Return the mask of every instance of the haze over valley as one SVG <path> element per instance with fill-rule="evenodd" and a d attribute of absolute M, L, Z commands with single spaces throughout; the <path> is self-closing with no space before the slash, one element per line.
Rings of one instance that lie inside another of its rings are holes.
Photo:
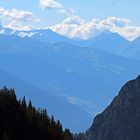
<path fill-rule="evenodd" d="M 53 140 L 57 137 L 61 137 L 61 140 L 127 140 L 138 140 L 138 133 L 129 135 L 129 130 L 138 131 L 134 124 L 130 123 L 134 118 L 137 122 L 137 115 L 139 115 L 139 93 L 140 55 L 140 24 L 138 11 L 140 2 L 125 2 L 110 0 L 107 2 L 86 0 L 88 2 L 73 1 L 67 2 L 63 0 L 44 0 L 28 1 L 26 0 L 21 2 L 13 0 L 9 3 L 5 0 L 0 1 L 0 89 L 0 113 L 8 108 L 11 109 L 5 116 L 10 112 L 11 114 L 13 107 L 9 108 L 13 101 L 7 99 L 11 98 L 14 99 L 13 105 L 18 104 L 16 107 L 22 110 L 16 110 L 19 116 L 22 115 L 27 119 L 21 118 L 34 130 L 32 119 L 37 123 L 34 132 L 39 128 L 38 132 L 48 139 L 52 135 L 56 136 Z M 0 139 L 5 140 L 5 137 L 10 139 L 11 127 L 6 130 L 1 127 Z M 3 114 L 3 119 L 9 123 L 7 127 L 11 125 L 11 120 L 6 120 Z M 43 123 L 49 121 L 48 128 L 45 128 Z M 126 115 L 131 116 L 127 118 L 126 123 L 122 123 Z M 47 108 L 47 110 L 41 110 L 36 108 Z M 48 136 L 43 133 L 47 129 Z M 54 122 L 54 118 L 61 121 Z M 14 122 L 18 121 L 15 115 Z M 123 131 L 126 127 L 126 136 Z M 125 8 L 126 13 L 123 6 L 129 3 Z M 117 134 L 122 136 L 117 139 Z M 134 10 L 130 13 L 130 7 Z M 38 117 L 35 121 L 34 119 L 38 114 Z M 43 114 L 44 119 L 40 121 Z M 31 104 L 30 100 L 32 100 L 33 106 Z M 131 80 L 135 79 L 131 84 Z M 124 112 L 125 108 L 128 112 Z M 57 132 L 58 128 L 61 131 Z M 130 90 L 132 86 L 133 91 Z M 13 88 L 15 91 L 9 89 Z M 27 103 L 25 108 L 25 101 Z M 31 134 L 31 139 L 33 138 Z"/>

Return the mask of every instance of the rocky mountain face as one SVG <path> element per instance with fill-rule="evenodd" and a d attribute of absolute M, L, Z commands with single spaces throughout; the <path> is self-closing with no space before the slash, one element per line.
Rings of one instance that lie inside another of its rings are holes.
<path fill-rule="evenodd" d="M 107 107 L 104 112 L 95 117 L 94 121 L 92 125 L 88 131 L 84 134 L 82 134 L 78 135 L 76 139 L 85 140 L 140 140 L 140 76 L 134 80 L 130 81 L 123 86 L 118 96 L 114 98 L 114 99 L 110 105 L 110 106 Z"/>

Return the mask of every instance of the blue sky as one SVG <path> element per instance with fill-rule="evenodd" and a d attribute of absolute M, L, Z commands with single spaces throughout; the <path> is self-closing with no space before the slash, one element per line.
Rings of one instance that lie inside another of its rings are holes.
<path fill-rule="evenodd" d="M 134 24 L 139 25 L 140 23 L 139 12 L 140 12 L 139 8 L 140 2 L 139 0 L 58 0 L 59 3 L 63 4 L 63 5 L 66 9 L 71 8 L 75 9 L 77 15 L 78 15 L 86 20 L 90 20 L 90 19 L 95 17 L 98 18 L 102 18 L 111 16 L 120 17 L 131 19 L 131 20 Z M 39 6 L 39 0 L 0 0 L 0 5 L 5 8 L 8 9 L 17 8 L 15 9 L 24 10 L 30 11 L 34 13 L 35 13 L 36 16 L 41 18 L 44 21 L 46 25 L 49 25 L 54 24 L 62 20 L 65 16 L 61 14 L 54 10 L 41 10 Z"/>
<path fill-rule="evenodd" d="M 0 11 L 0 15 L 1 21 L 6 27 L 17 28 L 21 27 L 26 24 L 26 26 L 32 26 L 36 28 L 40 28 L 49 27 L 53 30 L 61 34 L 65 35 L 69 37 L 76 37 L 79 33 L 81 35 L 77 37 L 86 38 L 88 38 L 97 34 L 96 32 L 100 32 L 101 28 L 103 30 L 108 29 L 114 32 L 117 32 L 128 39 L 133 39 L 140 35 L 140 20 L 139 16 L 140 10 L 139 11 L 140 0 L 21 0 L 0 0 L 0 5 L 3 9 Z M 87 24 L 91 24 L 89 29 L 88 34 L 84 32 L 80 33 L 75 29 L 80 26 L 82 29 L 79 28 L 78 30 L 83 30 L 84 27 L 87 28 Z M 32 13 L 34 18 L 38 19 L 38 23 L 35 19 L 31 24 L 31 14 L 29 20 L 28 13 L 20 12 L 21 11 L 27 11 Z M 92 21 L 93 18 L 99 19 L 102 21 Z M 24 22 L 24 17 L 28 20 L 28 24 Z M 22 15 L 16 19 L 13 17 L 19 16 L 17 15 Z M 16 13 L 11 9 L 17 9 Z M 17 27 L 19 23 L 23 25 L 21 26 Z M 97 24 L 100 24 L 100 26 L 97 27 Z M 109 17 L 116 17 L 113 19 Z M 127 20 L 130 20 L 128 24 Z M 120 27 L 119 25 L 125 25 Z M 22 28 L 26 30 L 26 27 Z M 6 9 L 8 11 L 8 15 L 7 13 Z M 78 23 L 77 25 L 73 23 Z M 70 22 L 72 23 L 71 26 Z M 103 26 L 104 23 L 104 28 Z M 42 5 L 41 2 L 42 1 Z"/>

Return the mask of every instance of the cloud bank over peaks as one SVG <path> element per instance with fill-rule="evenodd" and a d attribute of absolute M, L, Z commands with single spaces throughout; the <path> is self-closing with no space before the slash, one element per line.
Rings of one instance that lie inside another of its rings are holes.
<path fill-rule="evenodd" d="M 66 16 L 66 20 L 65 18 L 62 22 L 50 27 L 49 28 L 58 33 L 66 36 L 70 38 L 85 39 L 89 39 L 93 38 L 103 32 L 107 30 L 109 30 L 113 32 L 116 32 L 125 38 L 129 40 L 133 40 L 139 36 L 140 34 L 140 27 L 134 26 L 132 26 L 130 20 L 125 18 L 110 17 L 103 19 L 94 18 L 89 21 L 86 21 L 78 16 L 76 16 L 75 11 L 73 8 L 69 9 L 67 9 L 57 0 L 40 0 L 40 7 L 43 9 L 54 9 L 60 13 L 65 14 Z"/>
<path fill-rule="evenodd" d="M 0 7 L 0 14 L 1 22 L 5 24 L 6 24 L 5 27 L 10 28 L 16 30 L 28 30 L 32 29 L 32 26 L 30 26 L 28 24 L 32 25 L 30 24 L 36 22 L 37 22 L 40 20 L 36 18 L 32 12 L 21 10 L 23 11 L 15 9 L 7 10 L 2 7 Z"/>
<path fill-rule="evenodd" d="M 90 19 L 92 20 L 87 21 L 78 16 L 75 15 L 75 11 L 73 8 L 69 9 L 65 9 L 63 5 L 59 3 L 55 0 L 40 0 L 40 6 L 42 6 L 42 9 L 56 9 L 59 13 L 64 13 L 66 17 L 64 20 L 57 24 L 47 27 L 56 32 L 63 35 L 69 37 L 67 38 L 80 39 L 84 39 L 84 40 L 93 38 L 105 31 L 108 30 L 112 32 L 115 32 L 119 34 L 125 38 L 129 40 L 133 40 L 139 36 L 140 36 L 140 26 L 137 26 L 131 25 L 131 21 L 128 19 L 124 18 L 110 17 L 102 19 L 96 18 Z M 23 31 L 24 30 L 41 29 L 41 23 L 39 19 L 31 12 L 23 10 L 12 9 L 8 10 L 2 7 L 0 7 L 0 17 L 1 23 L 4 27 L 9 28 L 13 30 L 19 30 Z M 1 30 L 0 34 L 4 32 L 5 31 Z M 37 22 L 40 22 L 38 27 Z M 22 33 L 22 36 L 26 35 Z"/>
<path fill-rule="evenodd" d="M 129 40 L 133 40 L 134 39 L 140 35 L 140 27 L 138 27 L 130 25 L 130 20 L 125 18 L 109 17 L 105 19 L 100 19 L 94 18 L 90 21 L 86 21 L 82 19 L 78 16 L 70 16 L 65 19 L 60 23 L 50 27 L 53 31 L 57 32 L 70 38 L 84 39 L 88 39 L 93 38 L 99 34 L 107 30 L 111 30 L 110 31 L 119 33 L 120 35 Z"/>

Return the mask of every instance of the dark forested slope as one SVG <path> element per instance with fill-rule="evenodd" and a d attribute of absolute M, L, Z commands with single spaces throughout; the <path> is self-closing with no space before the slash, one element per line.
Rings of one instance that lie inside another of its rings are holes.
<path fill-rule="evenodd" d="M 11 89 L 4 88 L 0 90 L 0 140 L 71 140 L 72 136 L 69 130 L 67 129 L 63 130 L 60 121 L 55 121 L 53 117 L 54 116 L 50 117 L 47 115 L 47 110 L 45 109 L 38 109 L 38 110 L 34 107 L 32 105 L 31 100 L 27 105 L 25 97 L 22 100 L 18 101 L 15 94 L 15 90 Z"/>

